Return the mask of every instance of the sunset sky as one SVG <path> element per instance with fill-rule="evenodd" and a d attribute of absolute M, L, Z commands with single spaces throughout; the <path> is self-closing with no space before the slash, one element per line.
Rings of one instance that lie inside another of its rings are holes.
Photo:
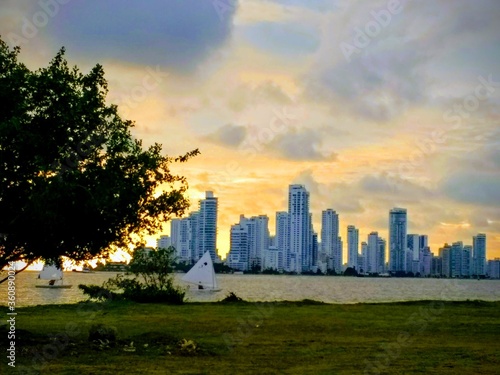
<path fill-rule="evenodd" d="M 346 226 L 352 224 L 360 229 L 360 242 L 373 230 L 387 239 L 389 210 L 394 207 L 408 208 L 408 233 L 428 234 L 433 253 L 446 242 L 462 241 L 471 245 L 473 234 L 487 233 L 487 258 L 500 257 L 500 2 L 496 0 L 412 1 L 256 0 L 41 0 L 0 0 L 0 35 L 10 46 L 21 45 L 21 60 L 33 69 L 46 66 L 61 47 L 66 46 L 68 61 L 86 73 L 96 62 L 103 65 L 109 85 L 109 102 L 117 104 L 122 115 L 137 122 L 133 134 L 147 145 L 158 141 L 172 157 L 199 147 L 201 154 L 187 163 L 173 166 L 174 172 L 187 176 L 193 211 L 206 190 L 212 190 L 219 199 L 218 250 L 223 259 L 229 250 L 229 226 L 239 221 L 239 215 L 269 215 L 271 232 L 275 233 L 275 212 L 287 209 L 288 184 L 303 183 L 310 192 L 315 232 L 320 233 L 321 211 L 330 207 L 339 213 L 346 262 Z"/>

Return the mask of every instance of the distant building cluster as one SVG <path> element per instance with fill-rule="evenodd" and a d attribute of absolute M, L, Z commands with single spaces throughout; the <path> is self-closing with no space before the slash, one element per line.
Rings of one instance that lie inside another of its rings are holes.
<path fill-rule="evenodd" d="M 170 236 L 161 236 L 157 241 L 157 247 L 162 248 L 174 247 L 176 251 L 176 256 L 178 261 L 188 263 L 199 260 L 207 250 L 209 251 L 213 262 L 219 261 L 216 249 L 217 235 L 217 224 L 218 200 L 210 190 L 205 193 L 205 198 L 199 201 L 198 211 L 192 212 L 185 218 L 171 220 L 171 227 Z"/>
<path fill-rule="evenodd" d="M 481 277 L 500 278 L 500 258 L 486 261 L 486 234 L 478 234 L 474 236 L 470 245 L 465 245 L 461 242 L 443 245 L 436 256 L 430 249 L 427 235 L 407 234 L 408 222 L 407 210 L 403 208 L 394 208 L 389 211 L 389 235 L 388 242 L 375 231 L 368 235 L 366 241 L 360 241 L 358 228 L 353 225 L 347 225 L 346 249 L 347 261 L 343 259 L 344 243 L 340 234 L 338 213 L 330 208 L 322 211 L 320 236 L 314 231 L 310 209 L 310 194 L 303 185 L 290 185 L 288 192 L 288 210 L 276 212 L 275 236 L 270 236 L 269 225 L 269 217 L 265 215 L 247 217 L 240 215 L 239 222 L 230 227 L 230 250 L 225 263 L 234 270 L 259 272 L 265 270 L 293 273 L 343 273 L 348 267 L 362 275 L 396 275 L 411 274 L 424 277 L 456 277 L 460 278 Z M 171 220 L 171 236 L 161 236 L 156 243 L 158 247 L 174 246 L 179 261 L 189 262 L 196 261 L 208 250 L 213 260 L 217 261 L 216 241 L 217 229 L 217 201 L 212 192 L 206 192 L 206 197 L 199 202 L 199 210 L 185 218 Z"/>

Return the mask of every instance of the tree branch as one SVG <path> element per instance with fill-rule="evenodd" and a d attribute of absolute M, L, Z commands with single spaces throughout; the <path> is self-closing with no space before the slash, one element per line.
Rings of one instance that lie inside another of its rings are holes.
<path fill-rule="evenodd" d="M 16 270 L 15 272 L 15 276 L 16 275 L 21 272 L 25 270 L 27 268 L 33 263 L 31 262 L 29 263 L 27 263 L 25 267 L 24 267 L 20 270 Z M 0 280 L 0 284 L 1 284 L 6 281 L 8 280 L 9 276 L 5 277 L 4 279 Z"/>

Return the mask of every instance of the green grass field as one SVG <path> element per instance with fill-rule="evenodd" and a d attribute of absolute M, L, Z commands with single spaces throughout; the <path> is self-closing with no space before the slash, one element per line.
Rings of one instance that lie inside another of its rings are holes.
<path fill-rule="evenodd" d="M 500 302 L 439 302 L 423 301 L 408 303 L 341 305 L 306 303 L 190 303 L 178 306 L 154 304 L 117 303 L 38 306 L 18 309 L 16 325 L 16 369 L 11 373 L 40 374 L 321 374 L 500 374 Z M 116 344 L 88 340 L 89 328 L 98 323 L 114 327 L 117 333 Z M 4 355 L 2 369 L 10 370 Z"/>

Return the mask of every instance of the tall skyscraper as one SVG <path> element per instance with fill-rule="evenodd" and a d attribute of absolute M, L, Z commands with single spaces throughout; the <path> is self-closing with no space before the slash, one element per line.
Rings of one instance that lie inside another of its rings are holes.
<path fill-rule="evenodd" d="M 378 232 L 372 232 L 368 235 L 367 248 L 367 268 L 366 272 L 371 273 L 378 273 L 378 263 L 377 259 L 378 247 Z"/>
<path fill-rule="evenodd" d="M 328 267 L 328 269 L 334 269 L 338 274 L 341 270 L 341 266 L 342 262 L 339 259 L 339 221 L 338 214 L 332 209 L 329 209 L 322 211 L 321 243 L 321 252 L 326 255 Z"/>
<path fill-rule="evenodd" d="M 411 251 L 412 255 L 412 260 L 414 261 L 418 261 L 419 259 L 420 249 L 424 247 L 420 247 L 420 236 L 417 234 L 408 234 L 407 237 L 407 249 Z"/>
<path fill-rule="evenodd" d="M 395 208 L 390 210 L 389 221 L 389 263 L 390 271 L 394 272 L 401 271 L 406 271 L 407 229 L 407 210 L 402 208 Z"/>
<path fill-rule="evenodd" d="M 200 239 L 199 238 L 199 219 L 200 215 L 198 210 L 190 213 L 188 218 L 189 222 L 189 247 L 190 259 L 193 261 L 199 259 L 198 252 Z"/>
<path fill-rule="evenodd" d="M 424 248 L 429 246 L 428 243 L 428 236 L 426 235 L 420 235 L 419 238 L 419 246 L 420 250 L 424 249 Z"/>
<path fill-rule="evenodd" d="M 367 243 L 363 241 L 362 243 L 361 241 L 361 257 L 362 261 L 358 263 L 362 263 L 359 266 L 361 272 L 365 273 L 367 272 L 368 262 L 368 247 Z"/>
<path fill-rule="evenodd" d="M 379 237 L 378 239 L 377 260 L 377 265 L 378 273 L 384 273 L 386 270 L 386 264 L 385 266 L 386 259 L 385 255 L 386 251 L 386 242 L 383 238 Z"/>
<path fill-rule="evenodd" d="M 264 215 L 249 218 L 245 218 L 244 215 L 240 215 L 240 219 L 239 223 L 231 226 L 230 249 L 228 264 L 232 267 L 243 271 L 252 269 L 257 270 L 261 270 L 264 262 L 264 257 L 269 247 L 269 240 L 268 217 Z"/>
<path fill-rule="evenodd" d="M 181 219 L 171 219 L 171 243 L 175 250 L 175 254 L 179 262 L 191 262 L 190 241 L 190 223 L 188 218 L 183 218 Z"/>
<path fill-rule="evenodd" d="M 472 274 L 472 259 L 473 247 L 470 245 L 463 246 L 461 265 L 462 263 L 462 269 L 461 273 L 462 277 L 470 277 Z"/>
<path fill-rule="evenodd" d="M 310 223 L 309 200 L 309 193 L 303 185 L 289 185 L 288 211 L 289 217 L 289 247 L 287 257 L 287 269 L 291 272 L 302 273 L 310 270 L 311 264 L 310 254 L 312 237 Z"/>
<path fill-rule="evenodd" d="M 441 248 L 439 250 L 439 256 L 441 259 L 442 264 L 441 267 L 441 275 L 445 277 L 450 277 L 451 275 L 451 246 L 447 244 L 446 244 Z"/>
<path fill-rule="evenodd" d="M 281 252 L 284 259 L 283 263 L 283 267 L 288 271 L 287 262 L 289 250 L 289 216 L 287 212 L 282 211 L 280 212 L 276 212 L 276 231 L 275 238 L 276 246 L 279 252 Z"/>
<path fill-rule="evenodd" d="M 204 199 L 199 201 L 198 234 L 199 232 L 198 241 L 198 251 L 195 255 L 195 260 L 198 260 L 207 251 L 209 251 L 213 262 L 216 260 L 217 223 L 218 203 L 218 199 L 214 196 L 212 191 L 207 191 Z"/>
<path fill-rule="evenodd" d="M 256 267 L 260 269 L 262 265 L 263 261 L 263 257 L 265 253 L 269 247 L 269 239 L 270 237 L 268 223 L 269 223 L 269 219 L 267 215 L 261 215 L 256 217 L 251 217 L 247 223 L 249 227 L 249 257 L 250 267 Z"/>
<path fill-rule="evenodd" d="M 377 273 L 379 274 L 385 272 L 385 240 L 379 237 L 377 232 L 372 232 L 368 235 L 367 250 L 367 267 L 365 272 L 372 273 Z"/>
<path fill-rule="evenodd" d="M 347 246 L 348 264 L 347 262 L 348 267 L 352 267 L 359 271 L 358 266 L 359 241 L 359 231 L 356 227 L 352 225 L 347 225 Z"/>
<path fill-rule="evenodd" d="M 312 250 L 312 266 L 316 268 L 314 269 L 317 269 L 318 263 L 319 248 L 318 247 L 318 235 L 316 232 L 312 231 L 312 242 L 311 246 Z"/>
<path fill-rule="evenodd" d="M 450 277 L 460 277 L 462 273 L 462 267 L 463 247 L 463 243 L 460 241 L 453 243 L 451 248 L 450 261 Z"/>
<path fill-rule="evenodd" d="M 473 253 L 474 271 L 475 269 L 474 275 L 478 276 L 482 276 L 486 275 L 486 234 L 480 233 L 473 237 Z"/>
<path fill-rule="evenodd" d="M 239 223 L 231 226 L 230 239 L 230 249 L 228 257 L 228 263 L 229 267 L 242 271 L 245 271 L 249 269 L 249 260 L 248 231 L 248 227 L 246 224 L 246 218 L 241 214 Z"/>

